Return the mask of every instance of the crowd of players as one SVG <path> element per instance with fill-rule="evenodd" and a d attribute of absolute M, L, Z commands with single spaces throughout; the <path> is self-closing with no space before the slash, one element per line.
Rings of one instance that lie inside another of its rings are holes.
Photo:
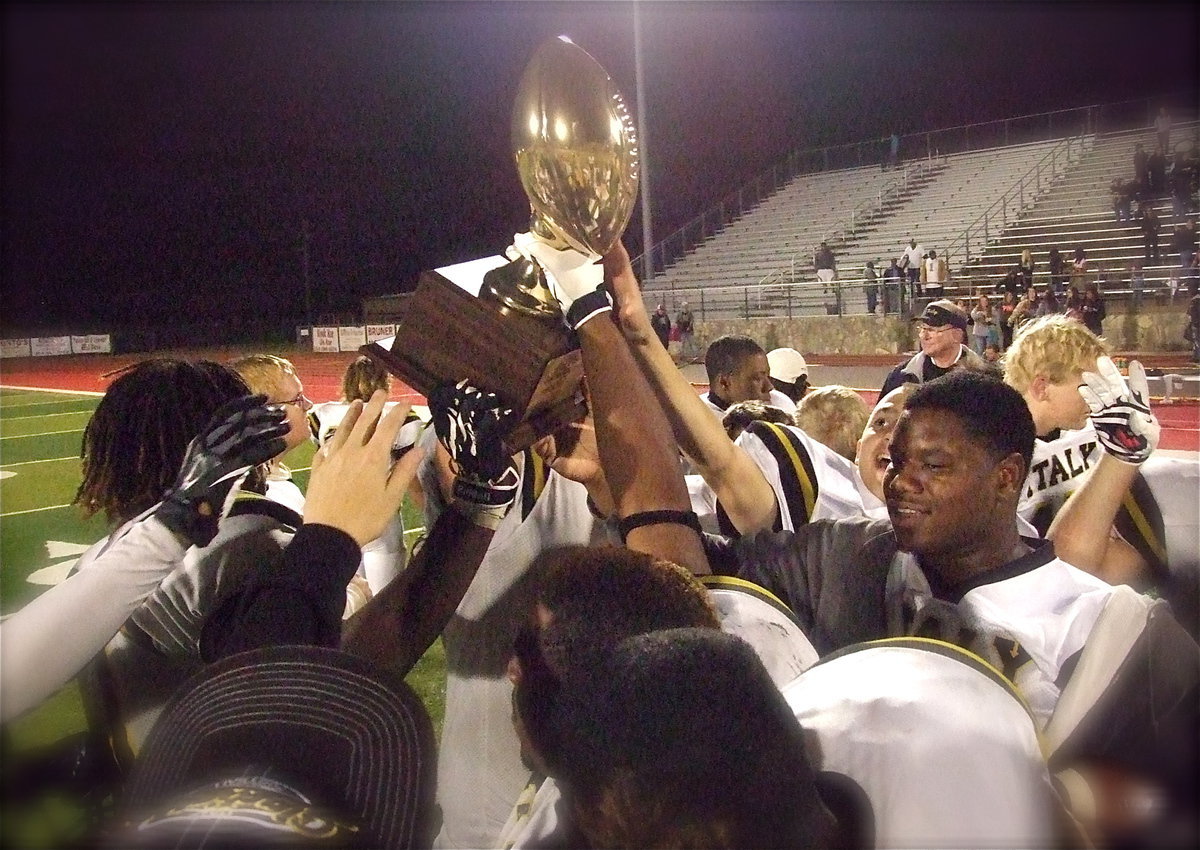
<path fill-rule="evenodd" d="M 82 557 L 78 571 L 3 623 L 2 718 L 10 721 L 80 675 L 100 750 L 86 776 L 117 801 L 92 838 L 110 847 L 884 847 L 1193 846 L 1196 839 L 1200 656 L 1196 642 L 1200 463 L 1155 454 L 1159 431 L 1139 364 L 1120 374 L 1103 340 L 1061 315 L 1022 327 L 1000 371 L 967 350 L 962 308 L 935 301 L 919 316 L 921 352 L 895 369 L 873 411 L 844 387 L 809 390 L 804 358 L 788 348 L 766 353 L 749 337 L 722 337 L 707 348 L 708 393 L 698 396 L 656 335 L 623 247 L 597 262 L 520 237 L 515 245 L 540 263 L 583 352 L 589 416 L 511 457 L 500 440 L 518 417 L 489 392 L 449 383 L 429 395 L 430 424 L 387 400 L 387 377 L 364 357 L 349 367 L 342 401 L 313 406 L 287 360 L 260 356 L 229 364 L 148 360 L 114 379 L 85 432 L 79 505 L 108 516 L 114 531 Z M 441 743 L 403 677 L 439 636 L 447 654 L 446 708 Z M 278 458 L 310 437 L 321 443 L 303 495 Z M 427 533 L 406 553 L 398 508 L 409 493 L 424 507 Z"/>

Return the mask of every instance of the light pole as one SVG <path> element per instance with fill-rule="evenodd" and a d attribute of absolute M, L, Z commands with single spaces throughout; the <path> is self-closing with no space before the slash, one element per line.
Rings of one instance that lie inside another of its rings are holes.
<path fill-rule="evenodd" d="M 311 289 L 309 258 L 309 251 L 311 236 L 311 230 L 309 222 L 305 217 L 302 221 L 301 241 L 302 259 L 302 272 L 304 288 L 305 306 L 305 319 L 310 331 L 313 325 Z"/>
<path fill-rule="evenodd" d="M 646 116 L 641 41 L 641 27 L 640 2 L 633 2 L 634 16 L 635 78 L 638 117 L 638 140 L 640 172 L 643 248 L 643 271 L 642 280 L 647 283 L 654 274 L 650 189 L 650 181 L 648 151 L 648 132 Z"/>

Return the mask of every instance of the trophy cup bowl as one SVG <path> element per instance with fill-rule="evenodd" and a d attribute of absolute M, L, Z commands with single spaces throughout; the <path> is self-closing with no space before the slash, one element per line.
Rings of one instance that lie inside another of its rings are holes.
<path fill-rule="evenodd" d="M 541 45 L 522 74 L 512 113 L 511 128 L 512 148 L 522 186 L 531 204 L 531 233 L 556 248 L 571 248 L 583 254 L 601 256 L 607 253 L 622 235 L 632 214 L 638 192 L 640 165 L 636 129 L 622 95 L 603 67 L 589 54 L 562 35 Z M 512 309 L 557 316 L 557 308 L 539 272 L 520 260 L 486 286 L 490 294 Z"/>
<path fill-rule="evenodd" d="M 439 383 L 466 379 L 478 388 L 495 393 L 506 404 L 524 415 L 504 443 L 513 454 L 587 413 L 582 390 L 582 357 L 537 262 L 513 253 L 422 273 L 418 287 L 397 322 L 397 337 L 361 349 L 425 396 Z M 596 60 L 564 36 L 543 43 L 523 71 L 512 115 L 512 144 L 519 177 L 532 209 L 530 232 L 550 245 L 598 256 L 607 253 L 622 235 L 632 213 L 640 180 L 636 130 L 619 90 Z"/>

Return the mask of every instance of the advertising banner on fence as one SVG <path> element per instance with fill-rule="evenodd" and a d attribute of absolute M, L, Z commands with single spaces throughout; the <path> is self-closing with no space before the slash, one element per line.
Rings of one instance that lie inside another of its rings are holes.
<path fill-rule="evenodd" d="M 366 342 L 374 342 L 386 338 L 394 336 L 396 332 L 396 324 L 368 324 L 366 327 Z"/>
<path fill-rule="evenodd" d="M 27 338 L 23 339 L 6 339 L 0 340 L 0 358 L 26 357 L 31 356 L 31 349 L 30 340 Z"/>
<path fill-rule="evenodd" d="M 338 328 L 339 336 L 339 347 L 341 352 L 355 352 L 361 346 L 366 344 L 366 330 L 364 326 L 342 326 Z"/>
<path fill-rule="evenodd" d="M 338 329 L 335 327 L 313 327 L 313 352 L 319 352 L 334 353 L 338 352 Z"/>
<path fill-rule="evenodd" d="M 71 336 L 71 348 L 74 354 L 111 354 L 111 339 L 109 334 L 92 334 L 94 335 Z"/>
<path fill-rule="evenodd" d="M 58 337 L 34 338 L 30 340 L 32 356 L 48 356 L 67 355 L 71 353 L 71 336 L 60 336 Z"/>

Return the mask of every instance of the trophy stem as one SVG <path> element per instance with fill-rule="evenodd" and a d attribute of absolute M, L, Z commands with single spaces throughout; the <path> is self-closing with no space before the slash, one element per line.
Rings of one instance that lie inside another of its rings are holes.
<path fill-rule="evenodd" d="M 536 262 L 520 257 L 514 261 L 488 272 L 484 277 L 482 291 L 508 308 L 524 314 L 557 320 L 561 318 L 561 311 L 557 302 L 544 280 L 544 274 Z"/>

